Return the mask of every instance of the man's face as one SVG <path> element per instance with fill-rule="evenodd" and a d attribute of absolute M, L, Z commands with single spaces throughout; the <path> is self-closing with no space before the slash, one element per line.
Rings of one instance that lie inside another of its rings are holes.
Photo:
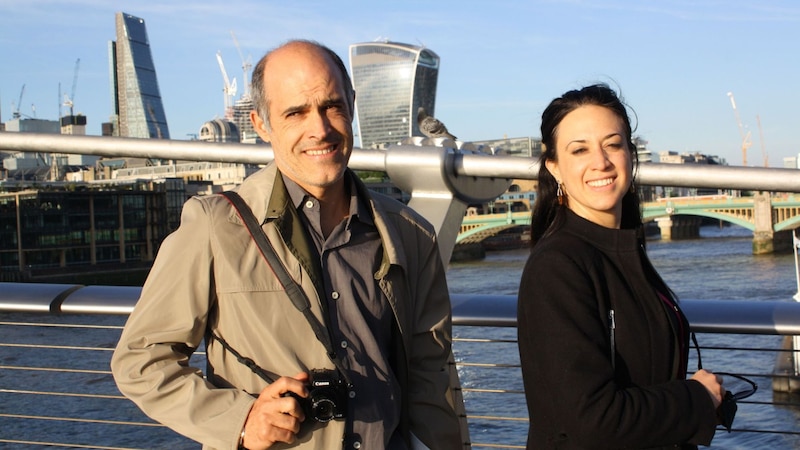
<path fill-rule="evenodd" d="M 253 118 L 257 132 L 266 141 L 271 142 L 276 164 L 283 174 L 293 180 L 315 197 L 322 198 L 330 187 L 343 185 L 343 175 L 353 148 L 352 115 L 348 95 L 351 89 L 346 89 L 336 64 L 322 51 L 309 45 L 295 44 L 276 50 L 271 56 L 265 68 L 264 89 L 269 100 L 269 129 L 257 115 Z"/>

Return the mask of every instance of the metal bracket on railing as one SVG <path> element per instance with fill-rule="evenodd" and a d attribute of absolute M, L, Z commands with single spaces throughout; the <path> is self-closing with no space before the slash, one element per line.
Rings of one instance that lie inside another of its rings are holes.
<path fill-rule="evenodd" d="M 387 148 L 385 158 L 386 171 L 391 179 L 398 187 L 411 195 L 409 205 L 433 224 L 437 232 L 441 254 L 445 265 L 449 262 L 466 209 L 469 204 L 480 203 L 492 200 L 503 194 L 511 184 L 512 180 L 505 178 L 486 178 L 458 175 L 455 169 L 459 159 L 465 154 L 486 153 L 471 143 L 457 143 L 449 139 L 439 138 L 435 140 L 413 137 L 406 140 L 400 145 Z"/>

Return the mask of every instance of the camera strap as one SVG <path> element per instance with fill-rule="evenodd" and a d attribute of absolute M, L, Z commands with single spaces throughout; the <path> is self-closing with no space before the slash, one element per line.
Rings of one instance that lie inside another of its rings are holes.
<path fill-rule="evenodd" d="M 245 225 L 265 260 L 279 281 L 295 307 L 302 313 L 310 325 L 315 335 L 325 348 L 328 355 L 340 373 L 346 383 L 350 386 L 351 382 L 331 342 L 330 336 L 322 324 L 311 311 L 311 304 L 305 292 L 289 274 L 281 260 L 277 256 L 274 249 L 250 208 L 235 191 L 225 191 L 221 193 L 232 205 Z"/>
<path fill-rule="evenodd" d="M 268 375 L 266 371 L 262 368 L 250 358 L 242 355 L 236 350 L 225 340 L 212 331 L 210 331 L 210 337 L 213 339 L 218 341 L 226 350 L 234 355 L 238 362 L 246 366 L 254 373 L 269 384 L 273 383 L 275 381 Z"/>

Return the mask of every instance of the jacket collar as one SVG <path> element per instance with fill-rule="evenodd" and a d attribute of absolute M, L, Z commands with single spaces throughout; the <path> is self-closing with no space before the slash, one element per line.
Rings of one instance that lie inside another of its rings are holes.
<path fill-rule="evenodd" d="M 276 165 L 272 163 L 250 176 L 238 187 L 238 193 L 250 207 L 262 227 L 265 223 L 272 222 L 290 251 L 309 274 L 317 288 L 321 293 L 322 281 L 319 264 L 314 255 L 309 238 L 307 236 L 302 223 L 292 203 Z M 239 218 L 234 211 L 231 219 L 240 224 Z"/>
<path fill-rule="evenodd" d="M 311 273 L 317 273 L 309 269 L 318 266 L 318 262 L 311 260 L 313 253 L 310 244 L 297 212 L 292 203 L 276 165 L 272 163 L 252 175 L 238 188 L 238 193 L 250 207 L 260 224 L 273 221 L 292 252 Z M 375 200 L 380 194 L 370 192 L 359 178 L 350 171 L 360 198 L 365 199 L 381 239 L 383 251 L 382 262 L 374 276 L 377 280 L 387 275 L 391 265 L 397 265 L 406 268 L 407 260 L 400 237 L 400 233 L 393 221 L 389 219 L 390 213 L 386 211 L 382 202 Z M 237 222 L 241 221 L 233 210 L 229 219 Z"/>
<path fill-rule="evenodd" d="M 566 219 L 564 225 L 565 230 L 580 237 L 585 240 L 590 242 L 595 246 L 599 248 L 611 251 L 634 251 L 638 249 L 640 242 L 640 238 L 642 233 L 638 230 L 628 229 L 615 229 L 603 227 L 575 214 L 572 210 L 566 209 Z"/>

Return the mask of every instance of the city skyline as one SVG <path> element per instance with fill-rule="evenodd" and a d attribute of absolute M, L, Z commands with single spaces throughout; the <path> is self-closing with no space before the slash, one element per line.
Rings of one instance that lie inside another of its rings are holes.
<path fill-rule="evenodd" d="M 390 7 L 357 1 L 334 4 L 319 2 L 280 3 L 233 0 L 222 5 L 204 0 L 157 5 L 136 2 L 0 0 L 0 60 L 5 68 L 0 75 L 0 105 L 3 121 L 10 119 L 24 84 L 24 96 L 17 106 L 22 115 L 57 121 L 61 105 L 57 92 L 70 90 L 76 57 L 81 60 L 74 111 L 88 116 L 87 135 L 101 135 L 100 123 L 109 121 L 110 111 L 107 41 L 114 39 L 114 13 L 123 11 L 145 19 L 172 139 L 189 139 L 207 121 L 223 116 L 222 79 L 215 55 L 220 50 L 229 74 L 243 84 L 243 58 L 255 62 L 267 50 L 291 38 L 309 38 L 327 44 L 346 61 L 350 44 L 385 39 L 430 47 L 442 58 L 435 113 L 460 140 L 473 141 L 538 135 L 540 113 L 551 99 L 567 90 L 601 80 L 619 89 L 635 113 L 636 133 L 648 141 L 650 151 L 696 152 L 723 157 L 732 165 L 742 164 L 741 139 L 728 92 L 734 93 L 743 131 L 751 133 L 747 165 L 762 166 L 762 137 L 771 167 L 781 167 L 783 158 L 795 156 L 800 150 L 793 133 L 799 118 L 800 91 L 793 86 L 800 69 L 794 46 L 800 36 L 800 6 L 788 1 L 678 1 L 648 2 L 576 0 L 486 3 L 445 1 L 434 4 L 414 0 Z"/>

